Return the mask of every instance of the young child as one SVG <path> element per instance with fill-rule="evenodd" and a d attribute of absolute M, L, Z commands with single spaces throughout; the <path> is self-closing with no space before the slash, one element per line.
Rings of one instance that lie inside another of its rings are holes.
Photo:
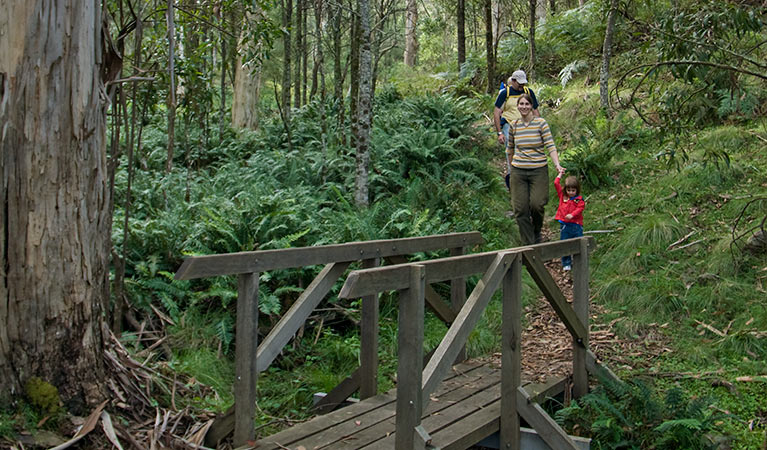
<path fill-rule="evenodd" d="M 560 179 L 566 170 L 563 167 L 555 179 L 554 183 L 559 199 L 559 203 L 555 218 L 560 222 L 560 240 L 564 240 L 583 236 L 583 212 L 585 208 L 585 203 L 580 193 L 580 184 L 578 180 L 575 176 L 568 176 L 565 180 L 565 185 L 564 190 L 560 184 Z M 562 257 L 562 264 L 563 270 L 567 271 L 571 270 L 572 259 L 570 255 Z"/>

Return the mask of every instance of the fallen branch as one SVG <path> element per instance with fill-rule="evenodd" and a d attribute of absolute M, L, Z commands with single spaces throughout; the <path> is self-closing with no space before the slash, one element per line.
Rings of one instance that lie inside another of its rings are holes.
<path fill-rule="evenodd" d="M 706 238 L 702 238 L 702 239 L 697 240 L 682 246 L 675 248 L 669 251 L 674 251 L 683 249 L 697 244 L 702 242 L 706 240 Z"/>
<path fill-rule="evenodd" d="M 677 245 L 680 244 L 685 241 L 691 236 L 697 232 L 697 230 L 693 230 L 682 238 L 669 245 L 666 250 L 668 251 Z"/>
<path fill-rule="evenodd" d="M 728 335 L 727 334 L 717 329 L 712 326 L 700 321 L 696 320 L 696 322 L 704 328 L 708 330 L 721 337 L 725 337 Z"/>

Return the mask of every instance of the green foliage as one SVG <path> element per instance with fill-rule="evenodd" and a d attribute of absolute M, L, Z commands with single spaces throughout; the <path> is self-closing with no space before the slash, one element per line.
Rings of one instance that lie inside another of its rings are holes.
<path fill-rule="evenodd" d="M 723 414 L 709 407 L 713 399 L 692 397 L 677 387 L 672 387 L 664 393 L 657 391 L 640 379 L 634 379 L 626 383 L 618 383 L 601 376 L 599 386 L 588 394 L 556 412 L 555 419 L 573 433 L 592 437 L 592 447 L 598 449 L 635 449 L 646 448 L 669 449 L 714 449 L 718 446 L 711 441 L 708 434 L 716 430 L 715 423 L 723 418 Z"/>

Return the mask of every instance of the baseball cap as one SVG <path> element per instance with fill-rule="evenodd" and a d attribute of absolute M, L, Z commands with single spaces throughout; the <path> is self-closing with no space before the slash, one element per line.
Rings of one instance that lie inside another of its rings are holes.
<path fill-rule="evenodd" d="M 519 83 L 522 84 L 527 84 L 527 78 L 525 72 L 522 70 L 518 70 L 513 72 L 510 78 L 510 79 L 515 80 Z"/>

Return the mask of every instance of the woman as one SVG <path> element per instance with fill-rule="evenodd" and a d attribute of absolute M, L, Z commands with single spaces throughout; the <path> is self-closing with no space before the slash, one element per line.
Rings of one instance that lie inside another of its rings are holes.
<path fill-rule="evenodd" d="M 562 169 L 555 144 L 547 122 L 542 118 L 533 116 L 533 100 L 529 94 L 522 94 L 517 100 L 517 108 L 522 118 L 512 121 L 510 128 L 510 144 L 507 148 L 511 162 L 510 182 L 512 194 L 512 204 L 523 244 L 528 245 L 541 243 L 541 230 L 543 223 L 544 207 L 548 200 L 549 183 L 548 179 L 547 154 L 551 157 L 557 170 Z"/>

